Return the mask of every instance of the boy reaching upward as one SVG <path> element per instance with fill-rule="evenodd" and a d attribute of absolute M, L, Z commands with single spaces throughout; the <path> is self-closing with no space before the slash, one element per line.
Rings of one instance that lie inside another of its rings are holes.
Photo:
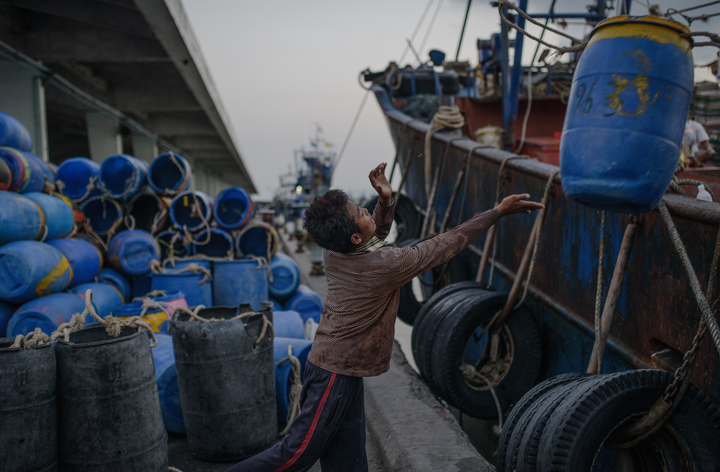
<path fill-rule="evenodd" d="M 472 243 L 501 217 L 515 213 L 527 213 L 543 208 L 542 204 L 530 201 L 528 194 L 508 196 L 494 209 L 479 213 L 454 229 L 408 248 L 396 248 L 383 243 L 393 221 L 394 207 L 391 187 L 384 174 L 387 163 L 382 163 L 370 172 L 369 179 L 380 198 L 372 214 L 348 200 L 347 195 L 339 190 L 331 190 L 313 200 L 305 215 L 305 228 L 317 244 L 322 247 L 328 290 L 325 306 L 305 369 L 305 380 L 300 399 L 301 411 L 281 443 L 230 468 L 228 472 L 258 472 L 307 471 L 319 458 L 323 472 L 362 472 L 368 470 L 365 448 L 365 430 L 363 377 L 380 375 L 389 369 L 399 297 L 399 288 L 416 276 L 450 259 Z"/>

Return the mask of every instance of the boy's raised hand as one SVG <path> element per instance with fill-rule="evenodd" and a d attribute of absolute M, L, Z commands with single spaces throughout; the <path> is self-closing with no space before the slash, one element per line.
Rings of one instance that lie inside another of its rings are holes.
<path fill-rule="evenodd" d="M 511 195 L 503 199 L 501 203 L 496 208 L 500 217 L 516 213 L 528 213 L 545 208 L 542 204 L 537 202 L 529 201 L 530 195 L 528 194 L 517 194 L 515 195 Z"/>
<path fill-rule="evenodd" d="M 371 184 L 378 194 L 379 196 L 379 202 L 383 205 L 388 206 L 392 201 L 392 188 L 384 173 L 387 163 L 382 163 L 372 170 L 369 175 L 369 179 Z"/>

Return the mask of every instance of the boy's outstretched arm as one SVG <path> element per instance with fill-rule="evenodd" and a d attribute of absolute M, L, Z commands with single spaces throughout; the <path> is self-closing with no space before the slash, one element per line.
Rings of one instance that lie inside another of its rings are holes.
<path fill-rule="evenodd" d="M 371 184 L 378 194 L 378 203 L 373 211 L 373 219 L 376 225 L 375 236 L 383 241 L 389 233 L 393 220 L 395 207 L 393 203 L 391 186 L 385 175 L 385 170 L 388 163 L 382 163 L 370 172 L 369 179 Z"/>

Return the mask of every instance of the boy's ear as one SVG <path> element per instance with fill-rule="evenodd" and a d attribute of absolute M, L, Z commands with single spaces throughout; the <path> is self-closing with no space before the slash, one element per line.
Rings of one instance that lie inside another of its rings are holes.
<path fill-rule="evenodd" d="M 358 245 L 362 242 L 362 236 L 358 233 L 354 233 L 350 238 L 351 243 L 357 246 Z"/>

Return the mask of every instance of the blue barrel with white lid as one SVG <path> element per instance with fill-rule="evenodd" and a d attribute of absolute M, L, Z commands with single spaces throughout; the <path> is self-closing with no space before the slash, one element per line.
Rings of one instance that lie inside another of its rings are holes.
<path fill-rule="evenodd" d="M 0 191 L 0 226 L 2 229 L 0 232 L 0 245 L 14 241 L 40 239 L 44 232 L 44 214 L 38 205 L 33 201 L 23 195 L 12 192 Z"/>
<path fill-rule="evenodd" d="M 27 152 L 31 152 L 33 143 L 30 135 L 27 129 L 22 123 L 12 116 L 6 113 L 0 112 L 0 146 L 15 148 L 16 149 Z"/>
<path fill-rule="evenodd" d="M 177 228 L 191 231 L 196 231 L 202 228 L 207 228 L 212 220 L 213 216 L 213 207 L 212 200 L 208 195 L 203 192 L 197 191 L 187 191 L 177 195 L 172 201 L 170 205 L 170 219 Z"/>
<path fill-rule="evenodd" d="M 152 353 L 160 402 L 161 412 L 164 425 L 167 431 L 178 434 L 185 434 L 185 426 L 183 415 L 175 365 L 172 337 L 166 334 L 156 333 L 157 345 L 152 349 Z"/>
<path fill-rule="evenodd" d="M 156 241 L 150 234 L 145 231 L 139 230 L 126 230 L 120 232 L 111 238 L 108 244 L 108 254 L 109 260 L 113 267 L 128 276 L 140 276 L 146 274 L 150 271 L 150 261 L 159 259 L 159 249 Z"/>
<path fill-rule="evenodd" d="M 98 184 L 98 180 L 100 172 L 100 165 L 90 159 L 83 157 L 73 157 L 62 162 L 58 168 L 56 176 L 56 185 L 59 191 L 74 201 L 80 203 L 92 197 L 100 195 L 100 190 Z"/>
<path fill-rule="evenodd" d="M 253 210 L 253 206 L 251 198 L 245 190 L 239 187 L 231 187 L 222 191 L 215 199 L 213 212 L 216 221 L 220 227 L 228 231 L 242 228 L 250 220 Z"/>
<path fill-rule="evenodd" d="M 321 314 L 324 308 L 323 300 L 312 290 L 306 285 L 300 284 L 297 290 L 284 304 L 284 309 L 297 311 L 303 319 L 304 323 L 308 318 L 312 318 L 315 322 L 319 322 Z"/>
<path fill-rule="evenodd" d="M 560 163 L 563 192 L 570 198 L 587 206 L 622 213 L 643 213 L 651 210 L 659 203 L 675 172 L 693 90 L 694 70 L 690 40 L 680 36 L 690 31 L 687 27 L 669 19 L 651 16 L 636 17 L 616 16 L 602 22 L 595 27 L 575 71 L 564 123 L 560 149 Z"/>
<path fill-rule="evenodd" d="M 125 154 L 119 154 L 110 156 L 103 161 L 100 168 L 99 181 L 101 190 L 111 197 L 125 201 L 129 200 L 140 192 L 147 183 L 148 164 L 144 161 L 136 157 Z"/>
<path fill-rule="evenodd" d="M 66 239 L 55 239 L 47 242 L 47 244 L 60 250 L 67 259 L 72 269 L 73 275 L 68 287 L 72 287 L 93 281 L 100 271 L 103 265 L 103 259 L 101 254 L 93 244 L 81 239 L 68 238 Z"/>
<path fill-rule="evenodd" d="M 277 252 L 272 259 L 271 264 L 272 278 L 272 282 L 269 287 L 270 296 L 276 299 L 281 300 L 286 299 L 295 293 L 300 283 L 300 271 L 298 266 L 293 259 L 285 254 Z"/>
<path fill-rule="evenodd" d="M 31 300 L 18 307 L 8 322 L 7 331 L 8 336 L 24 335 L 31 332 L 36 328 L 40 328 L 45 334 L 52 334 L 62 323 L 69 322 L 73 314 L 82 313 L 85 307 L 84 297 L 71 293 L 55 293 Z M 92 318 L 87 314 L 85 322 L 93 322 Z"/>
<path fill-rule="evenodd" d="M 72 270 L 68 260 L 60 250 L 47 244 L 35 241 L 15 241 L 0 247 L 0 299 L 14 303 L 23 303 L 35 298 L 64 290 L 69 284 L 72 279 Z"/>
<path fill-rule="evenodd" d="M 50 240 L 64 237 L 71 233 L 74 225 L 74 216 L 72 208 L 61 198 L 43 193 L 37 192 L 29 192 L 22 195 L 36 203 L 43 213 L 44 219 L 43 240 Z"/>
<path fill-rule="evenodd" d="M 233 237 L 227 232 L 218 228 L 210 228 L 210 232 L 205 228 L 194 236 L 195 242 L 190 245 L 190 251 L 192 255 L 202 255 L 210 257 L 221 258 L 228 257 L 232 258 L 233 254 Z"/>
<path fill-rule="evenodd" d="M 106 284 L 111 285 L 116 288 L 123 298 L 123 304 L 130 302 L 132 293 L 130 284 L 126 278 L 117 271 L 111 268 L 102 268 L 97 276 L 97 281 Z"/>
<path fill-rule="evenodd" d="M 98 196 L 87 199 L 82 205 L 82 211 L 90 226 L 93 232 L 99 235 L 106 235 L 115 230 L 123 223 L 123 210 L 120 204 L 116 200 L 102 196 Z"/>
<path fill-rule="evenodd" d="M 148 174 L 148 182 L 150 186 L 157 194 L 165 196 L 174 196 L 189 189 L 192 182 L 192 170 L 190 165 L 186 159 L 180 155 L 172 152 L 169 152 L 159 155 L 153 160 L 149 167 Z"/>
<path fill-rule="evenodd" d="M 269 293 L 268 270 L 267 265 L 256 260 L 247 258 L 229 261 L 215 261 L 213 272 L 213 300 L 216 306 L 237 306 L 243 303 L 249 303 L 254 310 L 260 310 L 260 302 L 269 301 Z"/>

